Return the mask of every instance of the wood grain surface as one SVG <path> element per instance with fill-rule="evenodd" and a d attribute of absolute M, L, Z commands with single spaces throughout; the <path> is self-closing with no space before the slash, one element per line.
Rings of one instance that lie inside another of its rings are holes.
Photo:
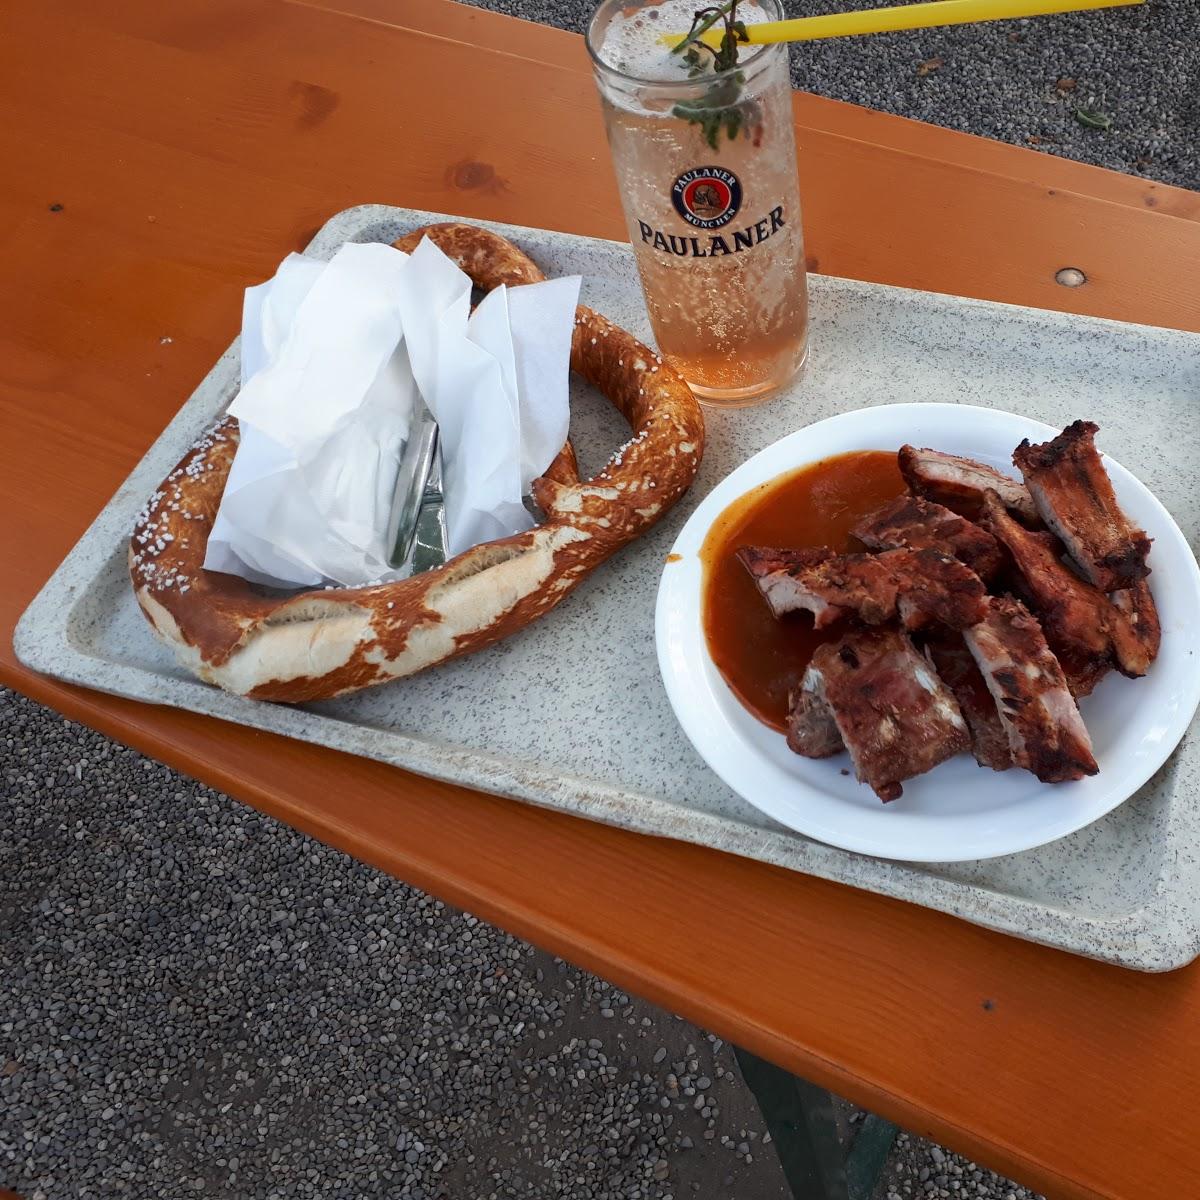
<path fill-rule="evenodd" d="M 1200 1067 L 1200 976 L 1195 968 L 1150 978 L 1022 943 L 935 913 L 689 845 L 646 838 L 425 780 L 376 764 L 206 719 L 64 687 L 23 671 L 13 658 L 10 633 L 21 611 L 238 329 L 242 288 L 266 276 L 339 208 L 372 200 L 603 236 L 624 235 L 595 96 L 579 38 L 438 0 L 110 0 L 10 0 L 0 25 L 0 384 L 1 681 L 327 841 L 553 950 L 921 1133 L 931 1135 L 1056 1197 L 1182 1200 L 1200 1194 L 1200 1150 L 1192 1134 L 1192 1081 Z M 806 228 L 814 266 L 831 273 L 1200 331 L 1200 205 L 1195 195 L 799 94 L 796 104 Z M 1083 268 L 1089 284 L 1069 291 L 1052 280 L 1061 266 Z"/>

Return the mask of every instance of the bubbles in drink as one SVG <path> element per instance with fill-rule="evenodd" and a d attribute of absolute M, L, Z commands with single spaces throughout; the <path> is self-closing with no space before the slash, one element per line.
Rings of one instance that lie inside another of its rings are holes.
<path fill-rule="evenodd" d="M 609 24 L 597 52 L 605 63 L 626 74 L 645 80 L 674 81 L 687 77 L 679 56 L 670 54 L 670 48 L 658 40 L 663 33 L 686 33 L 691 29 L 698 6 L 696 0 L 661 0 L 661 2 L 617 12 Z M 748 25 L 769 20 L 767 12 L 752 0 L 739 0 L 737 18 Z M 713 28 L 720 32 L 724 25 L 719 21 Z M 712 56 L 703 53 L 703 60 L 710 61 Z"/>

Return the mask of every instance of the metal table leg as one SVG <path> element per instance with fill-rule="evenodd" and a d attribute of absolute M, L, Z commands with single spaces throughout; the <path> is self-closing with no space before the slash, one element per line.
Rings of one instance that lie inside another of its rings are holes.
<path fill-rule="evenodd" d="M 869 1200 L 896 1133 L 896 1128 L 880 1118 L 869 1115 L 852 1143 L 848 1154 L 843 1154 L 838 1134 L 832 1099 L 828 1092 L 740 1048 L 734 1048 L 739 1067 L 758 1104 L 775 1146 L 786 1179 L 795 1200 Z"/>

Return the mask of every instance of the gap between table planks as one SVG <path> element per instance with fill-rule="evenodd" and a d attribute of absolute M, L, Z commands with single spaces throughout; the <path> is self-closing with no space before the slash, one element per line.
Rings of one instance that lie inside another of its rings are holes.
<path fill-rule="evenodd" d="M 22 168 L 1 178 L 0 420 L 17 434 L 0 445 L 0 489 L 9 519 L 0 536 L 7 581 L 0 603 L 8 634 L 23 607 L 236 331 L 241 293 L 340 207 L 373 199 L 617 238 L 624 233 L 586 61 L 577 38 L 449 4 L 347 0 L 331 8 L 273 0 L 91 5 L 67 1 L 5 10 L 0 153 Z M 684 844 L 656 841 L 424 780 L 374 764 L 197 717 L 85 693 L 22 672 L 4 639 L 0 678 L 50 705 L 696 1020 L 779 1064 L 1060 1197 L 1173 1197 L 1195 1194 L 1200 1156 L 1174 1113 L 1188 1112 L 1199 999 L 1194 968 L 1151 979 L 1021 943 L 928 911 Z M 797 99 L 810 253 L 830 273 L 1200 329 L 1200 287 L 1176 268 L 1200 252 L 1194 195 L 801 95 Z M 1054 270 L 1081 265 L 1092 281 L 1075 292 L 1053 285 Z"/>

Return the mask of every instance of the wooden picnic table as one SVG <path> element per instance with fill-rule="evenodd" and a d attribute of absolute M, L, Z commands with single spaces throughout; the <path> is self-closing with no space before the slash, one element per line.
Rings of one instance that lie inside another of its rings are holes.
<path fill-rule="evenodd" d="M 1193 1136 L 1193 1081 L 1200 1072 L 1200 972 L 1143 976 L 988 932 L 943 914 L 687 844 L 649 838 L 415 777 L 386 766 L 205 718 L 67 687 L 22 670 L 10 649 L 17 617 L 238 329 L 242 288 L 265 277 L 337 210 L 362 202 L 383 202 L 623 239 L 619 204 L 581 38 L 436 0 L 12 0 L 0 17 L 0 425 L 1 682 L 352 854 L 527 938 L 919 1133 L 932 1136 L 1052 1196 L 1179 1200 L 1200 1194 L 1200 1145 Z M 1200 331 L 1200 196 L 798 93 L 795 104 L 810 267 L 827 273 Z M 1083 269 L 1088 284 L 1069 290 L 1053 278 L 1064 265 Z"/>

